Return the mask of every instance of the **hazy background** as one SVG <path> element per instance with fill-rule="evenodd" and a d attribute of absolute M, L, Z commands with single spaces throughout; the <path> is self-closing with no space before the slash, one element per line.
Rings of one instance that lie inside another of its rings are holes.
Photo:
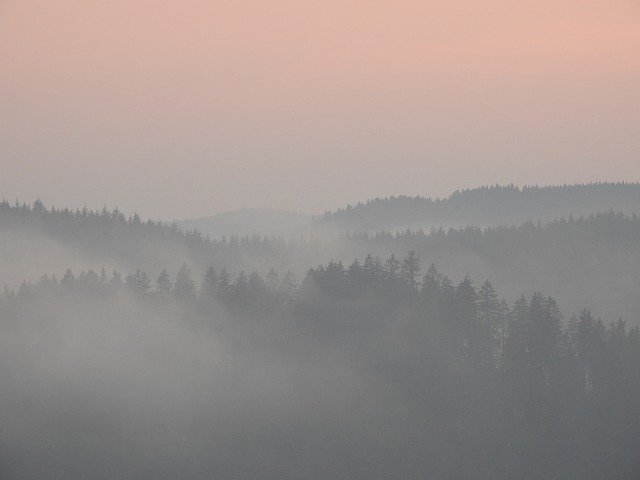
<path fill-rule="evenodd" d="M 375 1 L 162 1 L 0 0 L 0 195 L 30 201 L 39 195 L 50 204 L 99 208 L 104 204 L 164 219 L 202 216 L 222 211 L 255 206 L 318 212 L 370 197 L 400 193 L 444 195 L 458 188 L 493 183 L 555 183 L 600 180 L 637 180 L 640 145 L 640 6 L 634 1 Z"/>

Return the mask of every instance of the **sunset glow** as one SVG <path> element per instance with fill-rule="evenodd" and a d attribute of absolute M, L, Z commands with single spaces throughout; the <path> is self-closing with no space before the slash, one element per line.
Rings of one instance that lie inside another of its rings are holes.
<path fill-rule="evenodd" d="M 40 196 L 56 204 L 122 205 L 153 215 L 189 216 L 260 204 L 268 196 L 271 206 L 313 212 L 370 196 L 403 193 L 443 195 L 458 187 L 500 182 L 558 183 L 602 179 L 638 179 L 640 136 L 640 7 L 633 1 L 440 2 L 404 1 L 305 2 L 293 1 L 132 1 L 90 2 L 78 0 L 25 2 L 13 0 L 0 3 L 0 108 L 3 128 L 0 133 L 0 192 L 8 197 Z M 74 190 L 60 188 L 58 180 L 73 173 L 80 178 Z M 238 194 L 234 183 L 241 181 L 247 186 Z"/>

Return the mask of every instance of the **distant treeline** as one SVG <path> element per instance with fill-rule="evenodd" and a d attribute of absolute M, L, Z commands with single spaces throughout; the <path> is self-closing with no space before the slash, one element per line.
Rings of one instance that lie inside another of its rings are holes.
<path fill-rule="evenodd" d="M 526 222 L 511 226 L 410 229 L 397 232 L 345 233 L 329 238 L 314 236 L 285 239 L 258 235 L 212 239 L 196 231 L 183 232 L 174 225 L 140 219 L 138 215 L 127 217 L 117 209 L 99 211 L 46 208 L 38 201 L 33 205 L 0 203 L 0 232 L 14 232 L 32 238 L 42 235 L 55 241 L 70 251 L 80 253 L 86 258 L 99 259 L 103 265 L 109 260 L 130 270 L 142 269 L 157 277 L 159 266 L 166 266 L 169 271 L 175 272 L 185 260 L 200 277 L 204 274 L 204 266 L 211 265 L 219 270 L 225 266 L 236 276 L 241 270 L 266 272 L 272 265 L 279 271 L 290 269 L 298 276 L 304 275 L 309 265 L 318 265 L 333 259 L 345 261 L 371 253 L 382 258 L 415 250 L 420 257 L 436 264 L 454 276 L 490 277 L 506 297 L 513 298 L 524 291 L 529 295 L 537 290 L 546 289 L 555 293 L 565 309 L 575 310 L 587 305 L 600 315 L 612 317 L 622 316 L 635 323 L 633 316 L 640 308 L 640 299 L 637 295 L 637 272 L 640 267 L 640 217 L 611 211 L 581 216 L 570 215 L 550 222 Z M 8 254 L 28 257 L 32 252 L 22 252 L 18 250 Z"/>
<path fill-rule="evenodd" d="M 116 208 L 112 210 L 104 208 L 100 211 L 46 208 L 39 199 L 32 205 L 17 202 L 12 206 L 5 199 L 0 204 L 0 230 L 23 229 L 32 232 L 38 230 L 63 242 L 81 247 L 103 248 L 118 251 L 126 250 L 130 243 L 165 243 L 167 248 L 189 249 L 196 258 L 210 256 L 225 250 L 240 250 L 243 254 L 286 255 L 277 259 L 289 261 L 301 250 L 317 251 L 325 239 L 316 240 L 313 236 L 288 239 L 257 234 L 211 239 L 196 230 L 182 231 L 173 223 L 150 220 L 143 221 L 136 213 L 127 217 Z M 381 244 L 407 245 L 410 249 L 426 248 L 447 243 L 450 249 L 472 248 L 477 251 L 497 250 L 502 255 L 506 251 L 516 251 L 533 247 L 543 249 L 566 240 L 574 247 L 581 248 L 580 242 L 596 243 L 614 248 L 633 249 L 639 245 L 636 241 L 640 232 L 640 216 L 610 209 L 585 215 L 570 215 L 547 222 L 524 221 L 512 226 L 501 225 L 483 228 L 475 225 L 451 228 L 436 227 L 428 229 L 406 229 L 396 232 L 381 231 L 377 232 L 355 231 L 341 233 L 336 237 L 346 249 L 355 246 L 369 249 Z"/>
<path fill-rule="evenodd" d="M 519 187 L 514 185 L 502 186 L 498 185 L 457 191 L 448 197 L 435 199 L 418 196 L 396 196 L 372 199 L 332 212 L 327 212 L 317 220 L 322 223 L 354 231 L 374 231 L 411 227 L 442 225 L 446 226 L 518 224 L 526 220 L 547 221 L 571 215 L 586 215 L 611 209 L 629 214 L 640 212 L 640 183 L 596 183 L 553 186 L 531 186 Z"/>

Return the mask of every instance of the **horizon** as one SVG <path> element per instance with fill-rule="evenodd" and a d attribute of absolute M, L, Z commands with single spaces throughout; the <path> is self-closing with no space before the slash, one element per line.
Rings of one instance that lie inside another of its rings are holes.
<path fill-rule="evenodd" d="M 474 480 L 638 480 L 640 461 L 640 7 L 638 0 L 234 0 L 163 2 L 155 0 L 0 0 L 0 413 L 0 480 L 75 480 L 123 478 L 141 480 L 457 479 Z"/>
<path fill-rule="evenodd" d="M 4 127 L 0 133 L 0 192 L 10 198 L 44 198 L 55 204 L 117 205 L 146 217 L 186 218 L 257 206 L 313 212 L 400 192 L 412 195 L 443 196 L 456 189 L 491 183 L 545 184 L 640 179 L 637 153 L 640 149 L 640 54 L 640 6 L 630 1 L 527 0 L 514 5 L 498 0 L 479 3 L 468 0 L 452 3 L 414 0 L 367 2 L 294 2 L 287 0 L 212 3 L 190 0 L 178 4 L 117 0 L 105 4 L 68 0 L 62 3 L 12 0 L 0 3 L 0 58 L 7 67 L 0 78 L 0 110 Z"/>
<path fill-rule="evenodd" d="M 339 212 L 346 209 L 356 207 L 380 200 L 404 198 L 419 199 L 430 201 L 446 201 L 458 193 L 465 193 L 478 190 L 495 188 L 504 189 L 512 187 L 521 192 L 527 189 L 557 189 L 571 187 L 611 186 L 640 186 L 640 181 L 616 180 L 599 180 L 601 181 L 548 184 L 525 184 L 519 185 L 512 182 L 501 184 L 496 183 L 480 185 L 456 189 L 442 196 L 436 196 L 424 194 L 411 194 L 399 193 L 376 197 L 372 196 L 339 206 L 335 208 L 316 212 L 306 212 L 275 207 L 253 206 L 215 212 L 199 216 L 189 216 L 178 218 L 163 218 L 143 215 L 137 210 L 123 210 L 117 203 L 114 205 L 90 206 L 85 203 L 81 205 L 56 205 L 40 197 L 30 201 L 18 198 L 11 200 L 6 196 L 0 196 L 0 202 L 7 202 L 11 207 L 17 203 L 31 207 L 35 202 L 40 201 L 48 209 L 79 211 L 85 208 L 91 212 L 99 212 L 104 209 L 111 211 L 116 210 L 129 216 L 139 215 L 142 220 L 167 223 L 201 220 L 222 215 L 254 211 L 269 211 L 313 217 L 321 217 L 325 214 Z"/>

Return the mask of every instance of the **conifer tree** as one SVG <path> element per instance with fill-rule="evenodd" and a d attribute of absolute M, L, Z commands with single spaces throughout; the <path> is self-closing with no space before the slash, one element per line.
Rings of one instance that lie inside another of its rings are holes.
<path fill-rule="evenodd" d="M 184 261 L 177 273 L 174 290 L 176 297 L 180 299 L 187 300 L 195 298 L 196 294 L 195 283 L 191 276 L 191 271 Z"/>
<path fill-rule="evenodd" d="M 402 260 L 400 272 L 400 277 L 411 289 L 416 289 L 418 285 L 418 280 L 421 269 L 420 261 L 416 254 L 415 250 L 410 250 L 406 257 Z"/>
<path fill-rule="evenodd" d="M 161 295 L 165 296 L 170 293 L 172 288 L 172 284 L 168 272 L 164 269 L 163 269 L 156 281 L 156 291 Z"/>
<path fill-rule="evenodd" d="M 211 265 L 207 270 L 203 278 L 201 291 L 204 298 L 213 298 L 217 295 L 218 289 L 218 275 L 215 269 Z"/>

